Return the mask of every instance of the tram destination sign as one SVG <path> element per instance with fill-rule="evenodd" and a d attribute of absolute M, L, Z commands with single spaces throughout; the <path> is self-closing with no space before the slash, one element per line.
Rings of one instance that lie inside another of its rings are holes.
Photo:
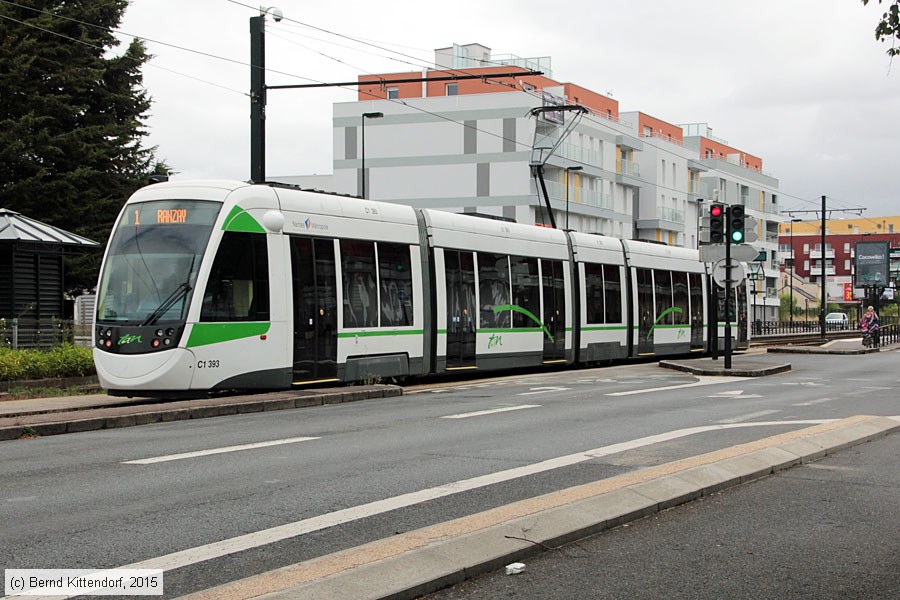
<path fill-rule="evenodd" d="M 855 287 L 859 288 L 870 287 L 889 287 L 890 253 L 889 244 L 886 240 L 876 242 L 855 242 Z"/>

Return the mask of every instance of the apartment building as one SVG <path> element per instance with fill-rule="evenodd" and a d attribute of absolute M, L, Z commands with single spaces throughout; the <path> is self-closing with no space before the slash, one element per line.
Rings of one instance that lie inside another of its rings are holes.
<path fill-rule="evenodd" d="M 852 303 L 863 296 L 862 290 L 857 289 L 850 298 L 844 292 L 855 283 L 855 244 L 859 242 L 887 242 L 891 249 L 890 279 L 895 287 L 900 273 L 900 223 L 900 216 L 847 219 L 830 219 L 826 221 L 824 263 L 828 301 Z M 779 248 L 784 259 L 783 270 L 792 272 L 798 278 L 807 279 L 814 284 L 821 285 L 823 254 L 821 235 L 821 221 L 789 221 L 781 225 L 779 233 Z"/>
<path fill-rule="evenodd" d="M 619 102 L 608 95 L 553 78 L 551 58 L 491 54 L 491 49 L 478 43 L 435 50 L 435 70 L 361 76 L 357 101 L 334 104 L 333 174 L 330 180 L 289 177 L 280 180 L 386 201 L 514 220 L 525 224 L 550 225 L 551 217 L 530 169 L 540 149 L 559 143 L 543 167 L 551 214 L 558 227 L 628 239 L 637 239 L 696 248 L 702 204 L 717 189 L 720 201 L 744 204 L 760 222 L 760 247 L 768 253 L 758 288 L 759 318 L 777 318 L 777 263 L 778 181 L 762 172 L 762 160 L 713 137 L 705 125 L 679 126 L 639 111 L 620 112 Z M 562 105 L 580 105 L 588 110 L 564 138 L 560 137 L 576 113 L 549 112 L 533 117 L 532 109 Z M 479 75 L 474 79 L 449 79 L 461 75 Z"/>

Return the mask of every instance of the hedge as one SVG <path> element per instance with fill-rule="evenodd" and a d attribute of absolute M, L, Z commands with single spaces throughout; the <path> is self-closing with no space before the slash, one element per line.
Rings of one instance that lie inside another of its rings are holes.
<path fill-rule="evenodd" d="M 68 344 L 64 344 L 55 347 L 48 351 L 21 349 L 15 350 L 0 347 L 0 381 L 13 381 L 52 378 L 89 376 L 96 373 L 90 348 Z"/>

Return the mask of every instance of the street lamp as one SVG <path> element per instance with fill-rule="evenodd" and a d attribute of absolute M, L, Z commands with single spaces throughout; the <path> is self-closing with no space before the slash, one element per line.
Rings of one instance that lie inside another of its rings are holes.
<path fill-rule="evenodd" d="M 583 170 L 583 166 L 571 166 L 565 168 L 566 175 L 565 179 L 566 191 L 565 197 L 566 205 L 566 220 L 565 229 L 569 231 L 569 207 L 568 209 L 569 201 L 569 173 L 575 171 L 579 171 Z"/>
<path fill-rule="evenodd" d="M 361 197 L 366 199 L 366 181 L 365 158 L 365 123 L 366 119 L 374 119 L 381 118 L 385 115 L 381 112 L 370 112 L 366 113 L 362 113 L 361 120 L 361 157 L 362 161 L 361 168 Z"/>
<path fill-rule="evenodd" d="M 793 281 L 794 277 L 796 256 L 793 241 L 793 237 L 794 223 L 802 221 L 800 219 L 791 219 L 790 232 L 791 260 L 791 270 L 789 284 L 790 282 L 790 323 L 793 324 L 793 305 L 794 301 L 793 296 Z"/>

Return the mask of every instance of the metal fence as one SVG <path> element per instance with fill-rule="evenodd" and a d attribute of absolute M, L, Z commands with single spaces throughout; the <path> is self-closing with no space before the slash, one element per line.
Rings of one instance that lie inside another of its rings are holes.
<path fill-rule="evenodd" d="M 92 341 L 92 333 L 90 324 L 76 324 L 73 320 L 56 319 L 42 320 L 14 318 L 12 319 L 0 319 L 0 344 L 4 347 L 14 349 L 48 349 L 63 343 L 69 343 L 85 346 L 90 346 Z"/>
<path fill-rule="evenodd" d="M 770 321 L 758 320 L 752 323 L 751 330 L 752 334 L 757 336 L 810 333 L 820 333 L 820 322 L 816 320 Z M 826 323 L 826 332 L 851 331 L 859 331 L 858 323 L 852 319 L 847 325 Z M 898 325 L 898 316 L 882 316 L 879 320 L 882 328 Z"/>

